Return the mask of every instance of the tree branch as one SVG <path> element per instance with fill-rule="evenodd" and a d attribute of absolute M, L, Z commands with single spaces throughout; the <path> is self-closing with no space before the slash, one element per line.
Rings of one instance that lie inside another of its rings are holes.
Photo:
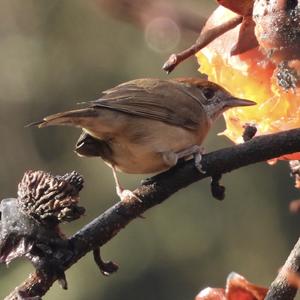
<path fill-rule="evenodd" d="M 218 37 L 222 35 L 226 32 L 234 28 L 238 25 L 243 21 L 243 16 L 237 16 L 222 24 L 213 28 L 206 30 L 202 31 L 194 44 L 188 48 L 179 53 L 175 54 L 171 54 L 167 61 L 164 64 L 162 68 L 164 70 L 168 73 L 172 72 L 176 67 L 179 64 L 190 57 L 195 54 L 206 46 Z"/>
<path fill-rule="evenodd" d="M 134 192 L 142 201 L 138 201 L 133 198 L 116 204 L 106 211 L 68 239 L 68 255 L 61 258 L 61 269 L 66 270 L 69 268 L 90 251 L 94 250 L 103 245 L 113 238 L 116 234 L 130 222 L 152 207 L 159 204 L 175 193 L 179 190 L 195 182 L 208 177 L 220 175 L 251 164 L 264 161 L 284 155 L 300 151 L 300 128 L 279 133 L 256 137 L 246 143 L 226 148 L 203 155 L 202 166 L 206 172 L 205 174 L 199 173 L 195 167 L 193 161 L 179 164 L 175 167 L 165 172 L 144 181 Z M 31 297 L 37 297 L 36 299 L 44 295 L 58 277 L 55 273 L 46 268 L 33 274 L 19 287 L 5 299 L 15 299 L 16 295 L 26 298 Z"/>
<path fill-rule="evenodd" d="M 296 295 L 298 287 L 294 282 L 293 278 L 297 277 L 297 281 L 299 282 L 300 262 L 300 239 L 299 239 L 291 252 L 284 265 L 281 269 L 278 275 L 271 285 L 266 297 L 265 300 L 292 300 Z"/>

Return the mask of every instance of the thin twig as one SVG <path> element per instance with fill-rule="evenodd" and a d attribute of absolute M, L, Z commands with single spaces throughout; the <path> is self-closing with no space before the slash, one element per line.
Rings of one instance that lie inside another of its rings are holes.
<path fill-rule="evenodd" d="M 69 250 L 73 250 L 73 255 L 61 258 L 61 269 L 66 270 L 69 268 L 90 251 L 102 246 L 110 240 L 123 228 L 130 222 L 141 215 L 150 208 L 163 202 L 171 195 L 193 183 L 207 177 L 213 176 L 213 174 L 223 174 L 242 167 L 259 162 L 265 161 L 279 156 L 300 151 L 300 129 L 296 129 L 275 134 L 256 137 L 246 143 L 223 149 L 203 155 L 202 164 L 205 174 L 198 172 L 194 165 L 193 161 L 178 165 L 164 173 L 155 176 L 147 180 L 138 188 L 134 192 L 142 202 L 133 198 L 116 204 L 68 239 L 69 245 Z M 24 295 L 24 297 L 39 297 L 43 296 L 57 279 L 58 276 L 46 270 L 44 272 L 34 273 L 19 287 L 5 299 L 15 299 L 16 295 Z"/>
<path fill-rule="evenodd" d="M 214 40 L 226 32 L 234 28 L 242 22 L 243 18 L 242 16 L 237 16 L 224 23 L 220 25 L 207 30 L 202 31 L 199 36 L 196 42 L 192 46 L 177 54 L 172 54 L 164 64 L 162 68 L 164 70 L 168 73 L 172 72 L 176 66 L 188 58 L 195 54 Z"/>

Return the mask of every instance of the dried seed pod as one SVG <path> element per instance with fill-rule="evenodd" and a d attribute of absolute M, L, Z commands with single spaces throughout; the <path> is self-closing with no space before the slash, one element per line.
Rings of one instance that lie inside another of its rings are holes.
<path fill-rule="evenodd" d="M 48 173 L 41 171 L 27 171 L 24 176 L 18 187 L 18 201 L 20 206 L 24 213 L 35 219 L 39 222 L 50 225 L 57 225 L 57 224 L 65 221 L 69 222 L 78 218 L 85 212 L 85 208 L 77 206 L 79 199 L 79 192 L 83 186 L 83 178 L 77 173 L 73 171 L 72 173 L 61 176 L 54 176 Z"/>
<path fill-rule="evenodd" d="M 256 24 L 255 33 L 260 45 L 269 55 L 272 60 L 276 63 L 280 63 L 285 60 L 300 59 L 300 5 L 298 1 L 290 0 L 257 0 L 254 2 L 253 13 L 253 18 Z"/>
<path fill-rule="evenodd" d="M 218 9 L 210 16 L 199 37 L 194 45 L 187 49 L 177 54 L 172 54 L 162 68 L 169 73 L 180 63 L 200 50 L 207 53 L 205 46 L 209 49 L 214 48 L 219 45 L 222 59 L 226 60 L 246 62 L 246 68 L 252 58 L 257 65 L 261 60 L 261 56 L 264 55 L 263 65 L 269 64 L 273 69 L 273 77 L 277 81 L 275 86 L 271 88 L 281 89 L 285 92 L 292 92 L 297 93 L 296 89 L 300 89 L 300 0 L 245 0 L 241 1 L 227 0 L 216 0 L 220 5 Z M 228 44 L 229 49 L 224 51 L 224 44 Z M 268 82 L 273 85 L 274 79 L 270 78 Z M 210 54 L 207 59 L 211 60 L 214 55 Z M 242 62 L 242 71 L 244 73 L 245 67 Z M 228 12 L 222 15 L 222 10 Z M 234 35 L 231 31 L 235 31 Z"/>
<path fill-rule="evenodd" d="M 65 221 L 71 221 L 78 218 L 84 213 L 85 209 L 78 206 L 79 192 L 83 187 L 83 180 L 82 176 L 75 172 L 70 173 L 63 176 L 54 176 L 48 173 L 41 171 L 27 171 L 18 186 L 18 198 L 3 199 L 0 203 L 0 263 L 4 263 L 8 264 L 17 257 L 24 257 L 30 260 L 38 273 L 49 272 L 57 277 L 63 289 L 67 289 L 67 281 L 62 267 L 63 263 L 71 257 L 73 249 L 72 246 L 60 230 L 58 224 Z M 28 298 L 28 295 L 21 295 L 23 299 Z M 19 296 L 22 291 L 15 290 Z"/>

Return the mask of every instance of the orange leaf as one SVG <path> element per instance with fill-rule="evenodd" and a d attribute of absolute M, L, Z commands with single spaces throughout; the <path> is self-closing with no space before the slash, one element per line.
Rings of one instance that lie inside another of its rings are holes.
<path fill-rule="evenodd" d="M 209 287 L 204 289 L 196 296 L 195 300 L 263 300 L 267 293 L 268 289 L 263 287 L 258 286 L 251 283 L 239 274 L 233 272 L 228 275 L 225 289 L 221 288 L 211 288 Z"/>

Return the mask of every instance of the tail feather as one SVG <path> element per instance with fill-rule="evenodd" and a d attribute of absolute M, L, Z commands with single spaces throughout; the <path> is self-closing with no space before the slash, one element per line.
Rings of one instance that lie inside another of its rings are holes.
<path fill-rule="evenodd" d="M 27 127 L 32 127 L 34 126 L 41 127 L 39 126 L 45 122 L 43 119 L 42 121 L 38 121 L 30 123 L 24 126 Z"/>
<path fill-rule="evenodd" d="M 84 119 L 92 117 L 97 115 L 97 113 L 94 109 L 90 108 L 86 109 L 82 109 L 63 112 L 51 115 L 44 118 L 43 120 L 31 123 L 25 127 L 36 126 L 40 128 L 41 128 L 49 126 L 62 125 L 79 126 L 83 125 Z"/>

